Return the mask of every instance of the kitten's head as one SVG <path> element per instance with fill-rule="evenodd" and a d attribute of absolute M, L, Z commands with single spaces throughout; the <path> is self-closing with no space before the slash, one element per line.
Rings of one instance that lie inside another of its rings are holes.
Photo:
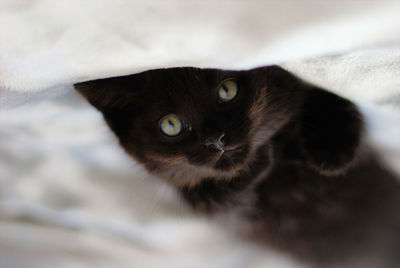
<path fill-rule="evenodd" d="M 200 178 L 210 177 L 217 178 L 229 178 L 246 169 L 255 156 L 256 150 L 287 122 L 298 106 L 300 95 L 293 84 L 298 82 L 277 66 L 246 71 L 227 71 L 212 69 L 182 68 L 160 69 L 127 76 L 104 79 L 80 83 L 75 86 L 89 101 L 93 105 L 102 112 L 108 124 L 118 137 L 121 144 L 128 153 L 144 165 L 151 172 L 179 186 L 197 183 Z M 285 76 L 281 80 L 278 76 Z"/>

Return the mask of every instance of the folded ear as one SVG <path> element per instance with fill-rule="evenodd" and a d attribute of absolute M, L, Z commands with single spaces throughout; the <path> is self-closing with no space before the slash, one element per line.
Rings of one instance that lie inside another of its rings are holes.
<path fill-rule="evenodd" d="M 300 145 L 305 158 L 309 165 L 326 175 L 337 175 L 346 171 L 349 166 L 354 162 L 361 138 L 363 130 L 363 126 L 362 117 L 355 105 L 349 101 L 329 92 L 318 89 L 311 89 L 306 92 L 306 96 L 300 119 L 301 120 Z"/>
<path fill-rule="evenodd" d="M 75 89 L 79 92 L 95 107 L 99 110 L 103 112 L 114 109 L 120 109 L 125 107 L 131 103 L 135 98 L 135 94 L 137 91 L 137 83 L 132 83 L 138 81 L 132 81 L 131 76 L 125 76 L 123 77 L 117 77 L 101 79 L 90 81 L 78 83 L 74 85 Z"/>

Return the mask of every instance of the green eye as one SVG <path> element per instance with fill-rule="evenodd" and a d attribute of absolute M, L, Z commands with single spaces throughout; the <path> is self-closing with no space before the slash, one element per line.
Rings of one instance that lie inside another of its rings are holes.
<path fill-rule="evenodd" d="M 175 136 L 177 135 L 183 130 L 184 126 L 183 122 L 176 116 L 172 114 L 168 114 L 170 115 L 167 115 L 160 120 L 160 127 L 163 133 L 169 136 Z"/>
<path fill-rule="evenodd" d="M 238 90 L 236 82 L 232 80 L 228 80 L 224 82 L 223 82 L 221 86 L 218 88 L 218 92 L 219 98 L 222 102 L 226 102 L 231 100 L 234 99 L 237 94 Z"/>

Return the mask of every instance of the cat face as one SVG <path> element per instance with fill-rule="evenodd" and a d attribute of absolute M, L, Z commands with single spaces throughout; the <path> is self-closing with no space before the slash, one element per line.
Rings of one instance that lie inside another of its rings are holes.
<path fill-rule="evenodd" d="M 299 93 L 289 87 L 284 90 L 273 79 L 274 67 L 244 71 L 226 71 L 213 69 L 177 68 L 153 70 L 133 75 L 86 82 L 77 84 L 76 89 L 86 96 L 90 102 L 102 112 L 108 124 L 118 137 L 121 144 L 129 154 L 142 163 L 151 172 L 177 185 L 195 184 L 198 180 L 205 177 L 222 178 L 229 178 L 244 170 L 253 159 L 256 151 L 263 144 L 286 122 L 296 108 Z"/>

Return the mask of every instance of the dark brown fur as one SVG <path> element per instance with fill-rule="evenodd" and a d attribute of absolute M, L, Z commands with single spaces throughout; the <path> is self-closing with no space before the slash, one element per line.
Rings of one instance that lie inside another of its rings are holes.
<path fill-rule="evenodd" d="M 400 243 L 399 218 L 400 191 L 399 182 L 390 172 L 383 168 L 363 140 L 363 124 L 362 117 L 355 106 L 347 100 L 304 82 L 277 66 L 271 66 L 245 71 L 228 71 L 212 69 L 178 68 L 153 70 L 133 75 L 79 83 L 76 87 L 89 101 L 104 114 L 104 118 L 115 133 L 124 149 L 151 172 L 175 186 L 184 198 L 197 212 L 215 215 L 231 212 L 248 227 L 246 234 L 256 240 L 290 253 L 318 267 L 385 268 L 400 267 L 399 252 Z M 189 128 L 176 137 L 167 137 L 160 132 L 158 121 L 169 112 L 180 115 L 190 124 Z M 216 93 L 219 82 L 232 77 L 238 82 L 239 94 L 229 103 L 219 103 Z M 205 139 L 218 136 L 224 133 L 224 145 L 227 150 L 222 156 L 204 145 Z"/>

